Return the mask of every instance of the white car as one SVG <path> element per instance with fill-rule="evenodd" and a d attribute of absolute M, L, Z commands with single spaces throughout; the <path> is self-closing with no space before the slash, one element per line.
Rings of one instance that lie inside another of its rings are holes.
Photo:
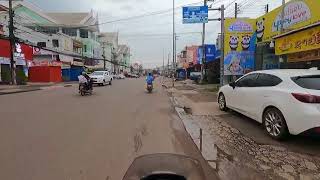
<path fill-rule="evenodd" d="M 112 81 L 113 79 L 111 75 L 108 71 L 95 71 L 91 74 L 90 75 L 91 80 L 92 78 L 93 84 L 95 84 L 102 85 L 102 86 L 107 84 L 112 85 Z"/>
<path fill-rule="evenodd" d="M 120 79 L 125 79 L 125 75 L 121 74 L 119 74 L 118 77 Z"/>
<path fill-rule="evenodd" d="M 301 70 L 297 69 L 281 69 L 277 70 L 269 70 L 252 72 L 242 77 L 235 82 L 222 86 L 218 93 L 218 97 L 219 109 L 224 110 L 231 109 L 247 116 L 263 124 L 265 131 L 272 137 L 279 140 L 285 138 L 289 134 L 296 135 L 305 132 L 320 133 L 320 71 L 313 69 L 305 69 Z"/>

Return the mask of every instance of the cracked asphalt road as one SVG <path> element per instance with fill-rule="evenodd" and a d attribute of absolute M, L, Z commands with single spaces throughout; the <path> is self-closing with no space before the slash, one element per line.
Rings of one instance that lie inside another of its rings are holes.
<path fill-rule="evenodd" d="M 96 87 L 92 96 L 81 97 L 77 93 L 77 87 L 64 87 L 11 95 L 0 96 L 0 170 L 1 168 L 0 179 L 22 180 L 87 180 L 117 180 L 121 179 L 134 158 L 140 155 L 155 153 L 175 153 L 188 155 L 200 160 L 204 167 L 208 179 L 213 180 L 216 176 L 203 159 L 190 137 L 186 132 L 181 121 L 176 115 L 167 95 L 161 88 L 159 84 L 155 84 L 156 88 L 152 94 L 145 93 L 143 79 L 128 79 L 114 82 L 112 86 Z"/>

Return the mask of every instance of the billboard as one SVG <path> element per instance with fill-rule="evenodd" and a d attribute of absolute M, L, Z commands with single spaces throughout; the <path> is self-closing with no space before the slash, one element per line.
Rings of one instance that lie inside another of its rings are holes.
<path fill-rule="evenodd" d="M 198 23 L 208 23 L 208 6 L 190 6 L 186 7 L 183 7 L 183 24 Z"/>
<path fill-rule="evenodd" d="M 224 42 L 225 46 L 224 49 L 225 55 L 224 60 L 224 75 L 241 75 L 245 74 L 254 70 L 255 55 L 256 40 L 255 25 L 256 19 L 240 18 L 228 18 L 225 22 L 225 35 Z"/>
<path fill-rule="evenodd" d="M 282 37 L 276 39 L 276 44 L 275 49 L 276 55 L 279 55 L 291 53 L 295 53 L 299 52 L 312 50 L 320 48 L 320 26 L 316 26 L 318 27 L 315 27 L 298 32 Z"/>
<path fill-rule="evenodd" d="M 319 13 L 320 1 L 318 0 L 292 0 L 284 6 L 279 7 L 267 14 L 258 18 L 256 24 L 257 42 L 266 42 L 271 41 L 273 37 L 280 34 L 282 23 L 284 31 L 290 31 L 316 23 L 320 21 L 320 11 Z M 284 11 L 284 18 L 282 22 L 282 8 Z"/>
<path fill-rule="evenodd" d="M 207 44 L 209 45 L 205 45 L 206 49 L 205 55 L 206 57 L 206 62 L 211 62 L 215 60 L 216 56 L 216 46 L 212 44 Z"/>

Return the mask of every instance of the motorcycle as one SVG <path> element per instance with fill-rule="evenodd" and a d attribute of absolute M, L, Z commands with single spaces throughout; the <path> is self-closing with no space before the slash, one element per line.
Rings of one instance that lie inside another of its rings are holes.
<path fill-rule="evenodd" d="M 148 93 L 151 93 L 153 89 L 153 85 L 151 84 L 147 84 L 147 89 Z"/>
<path fill-rule="evenodd" d="M 81 96 L 85 96 L 87 94 L 92 95 L 93 89 L 88 87 L 87 86 L 85 83 L 80 83 L 79 86 L 79 92 Z"/>
<path fill-rule="evenodd" d="M 124 180 L 206 180 L 200 162 L 187 156 L 182 155 L 170 154 L 151 154 L 147 155 L 141 156 L 135 159 L 127 171 L 123 179 Z"/>

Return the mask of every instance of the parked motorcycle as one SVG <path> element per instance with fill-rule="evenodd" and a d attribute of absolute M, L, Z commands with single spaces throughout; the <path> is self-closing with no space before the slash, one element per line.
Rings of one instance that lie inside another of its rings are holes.
<path fill-rule="evenodd" d="M 182 155 L 170 154 L 152 154 L 150 155 L 146 155 L 136 158 L 127 171 L 123 179 L 124 180 L 206 180 L 200 162 L 187 156 Z"/>

